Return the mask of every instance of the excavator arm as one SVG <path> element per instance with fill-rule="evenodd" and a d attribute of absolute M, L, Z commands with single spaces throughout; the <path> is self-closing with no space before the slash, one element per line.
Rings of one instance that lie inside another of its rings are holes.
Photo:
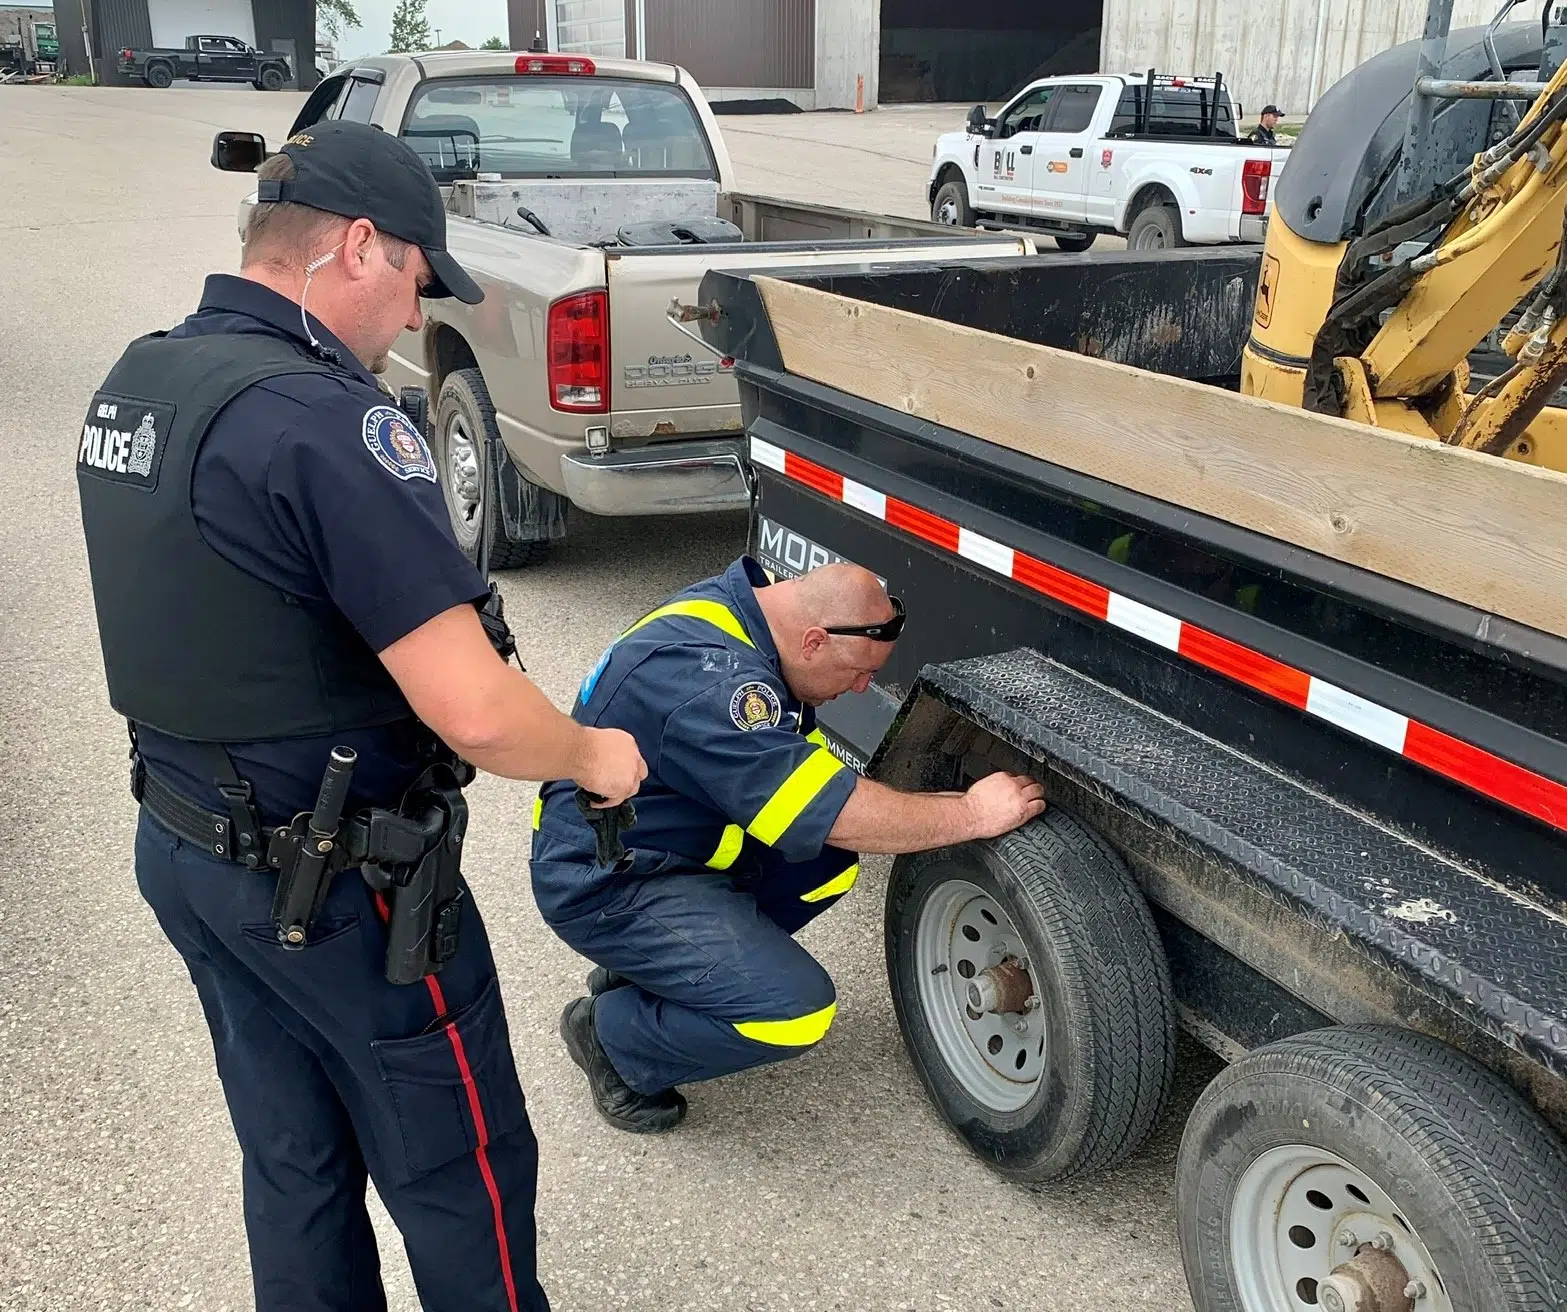
<path fill-rule="evenodd" d="M 1309 134 L 1341 128 L 1345 110 L 1375 103 L 1398 68 L 1414 68 L 1404 99 L 1392 107 L 1359 161 L 1360 185 L 1345 189 L 1336 224 L 1324 230 L 1322 211 L 1337 199 L 1330 186 L 1287 205 L 1282 185 L 1263 255 L 1253 333 L 1243 361 L 1242 391 L 1387 429 L 1567 471 L 1567 411 L 1547 407 L 1567 378 L 1567 63 L 1555 68 L 1552 27 L 1543 22 L 1531 45 L 1509 32 L 1512 58 L 1546 81 L 1517 81 L 1503 71 L 1497 31 L 1518 0 L 1509 0 L 1484 34 L 1454 34 L 1460 50 L 1448 61 L 1450 0 L 1431 0 L 1425 41 L 1376 68 L 1365 64 L 1334 87 L 1307 125 L 1295 150 L 1332 158 Z M 1468 359 L 1510 316 L 1518 316 L 1501 343 L 1508 365 L 1484 387 L 1471 391 Z M 1491 76 L 1464 79 L 1440 75 L 1475 59 L 1477 44 Z M 1423 100 L 1470 103 L 1463 114 L 1435 113 Z M 1385 147 L 1402 111 L 1404 140 L 1393 158 Z M 1295 184 L 1293 152 L 1284 180 Z M 1305 190 L 1324 180 L 1307 174 Z"/>

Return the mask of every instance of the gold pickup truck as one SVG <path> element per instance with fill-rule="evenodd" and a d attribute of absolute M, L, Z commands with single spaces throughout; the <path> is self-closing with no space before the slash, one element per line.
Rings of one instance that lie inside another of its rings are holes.
<path fill-rule="evenodd" d="M 482 305 L 429 301 L 424 328 L 398 340 L 386 378 L 392 391 L 422 387 L 430 398 L 428 430 L 458 541 L 476 556 L 481 523 L 491 526 L 490 563 L 503 570 L 537 563 L 568 529 L 567 506 L 605 517 L 745 510 L 751 494 L 739 399 L 730 361 L 713 355 L 667 314 L 673 301 L 693 302 L 704 274 L 714 267 L 746 271 L 840 265 L 874 267 L 942 258 L 1034 254 L 1028 235 L 964 232 L 930 223 L 742 195 L 713 112 L 690 75 L 675 65 L 559 54 L 468 51 L 384 56 L 341 65 L 312 92 L 289 134 L 328 118 L 357 119 L 400 134 L 424 156 L 447 198 L 449 248 L 487 293 Z M 484 440 L 494 432 L 509 455 L 490 483 L 499 515 L 480 515 Z M 240 203 L 242 227 L 254 195 Z"/>

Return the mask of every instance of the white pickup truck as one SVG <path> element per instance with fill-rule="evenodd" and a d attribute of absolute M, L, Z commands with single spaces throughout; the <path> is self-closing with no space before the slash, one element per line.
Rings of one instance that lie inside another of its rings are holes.
<path fill-rule="evenodd" d="M 401 135 L 424 157 L 447 199 L 449 250 L 486 293 L 478 307 L 447 300 L 424 302 L 425 325 L 396 342 L 385 378 L 394 395 L 415 387 L 429 397 L 427 431 L 459 544 L 477 556 L 481 522 L 490 526 L 490 563 L 502 570 L 536 564 L 568 529 L 568 507 L 607 517 L 746 509 L 751 494 L 733 362 L 717 358 L 668 316 L 672 302 L 693 303 L 704 274 L 714 266 L 746 270 L 827 264 L 866 267 L 933 259 L 1036 254 L 1032 236 L 956 232 L 940 225 L 742 195 L 712 111 L 691 76 L 674 65 L 556 54 L 465 51 L 382 56 L 340 65 L 315 89 L 289 131 L 291 136 L 324 119 L 353 118 Z M 253 133 L 220 133 L 212 163 L 230 171 L 249 171 L 266 157 L 266 143 Z M 509 457 L 488 481 L 481 474 L 486 437 L 497 434 Z M 255 193 L 238 207 L 241 234 Z M 500 514 L 479 514 L 488 495 Z"/>
<path fill-rule="evenodd" d="M 1051 77 L 1030 83 L 992 119 L 976 105 L 964 131 L 942 135 L 934 145 L 928 192 L 934 222 L 970 227 L 1034 228 L 1050 234 L 1064 251 L 1087 250 L 1101 233 L 1124 235 L 1131 249 L 1147 250 L 1189 245 L 1263 241 L 1272 191 L 1288 157 L 1288 149 L 1257 146 L 1237 135 L 1237 110 L 1219 78 L 1181 78 L 1150 73 L 1142 78 L 1113 75 Z"/>

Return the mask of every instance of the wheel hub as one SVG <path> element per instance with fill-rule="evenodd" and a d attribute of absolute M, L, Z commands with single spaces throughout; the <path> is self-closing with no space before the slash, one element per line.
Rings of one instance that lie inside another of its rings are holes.
<path fill-rule="evenodd" d="M 1326 1312 L 1453 1312 L 1452 1305 L 1430 1253 L 1391 1197 L 1364 1172 L 1324 1149 L 1308 1145 L 1285 1145 L 1260 1154 L 1241 1174 L 1231 1206 L 1231 1252 L 1240 1304 L 1248 1312 L 1307 1312 L 1320 1306 Z"/>
<path fill-rule="evenodd" d="M 466 523 L 472 524 L 476 517 L 480 500 L 480 472 L 476 444 L 466 430 L 461 415 L 454 415 L 448 424 L 446 436 L 446 451 L 450 493 L 457 516 Z"/>
<path fill-rule="evenodd" d="M 1036 1091 L 1045 1063 L 1047 1033 L 1039 998 L 1029 972 L 1024 939 L 1007 913 L 991 895 L 968 881 L 952 880 L 935 888 L 921 910 L 916 932 L 915 957 L 922 1006 L 944 1062 L 969 1096 L 992 1110 L 1014 1111 L 1026 1104 Z"/>

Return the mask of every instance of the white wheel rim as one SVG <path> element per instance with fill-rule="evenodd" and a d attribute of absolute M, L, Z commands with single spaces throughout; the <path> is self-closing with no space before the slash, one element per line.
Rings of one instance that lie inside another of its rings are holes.
<path fill-rule="evenodd" d="M 978 886 L 960 879 L 936 886 L 921 908 L 915 934 L 914 964 L 920 1003 L 944 1064 L 969 1096 L 990 1110 L 1010 1113 L 1023 1107 L 1039 1088 L 1046 1057 L 1046 1029 L 1041 1006 L 1017 1014 L 976 1013 L 967 1003 L 968 984 L 975 975 L 1009 957 L 1026 961 L 1027 947 L 1018 929 L 997 901 Z"/>
<path fill-rule="evenodd" d="M 958 226 L 958 208 L 956 200 L 948 198 L 938 207 L 937 222 L 952 226 Z"/>
<path fill-rule="evenodd" d="M 1233 1269 L 1241 1305 L 1248 1312 L 1307 1312 L 1332 1305 L 1322 1299 L 1321 1285 L 1363 1245 L 1390 1238 L 1392 1252 L 1424 1290 L 1414 1301 L 1416 1312 L 1453 1312 L 1451 1301 L 1428 1250 L 1391 1197 L 1366 1174 L 1331 1152 L 1308 1145 L 1286 1145 L 1266 1151 L 1246 1167 L 1237 1185 L 1231 1210 L 1230 1234 Z"/>

